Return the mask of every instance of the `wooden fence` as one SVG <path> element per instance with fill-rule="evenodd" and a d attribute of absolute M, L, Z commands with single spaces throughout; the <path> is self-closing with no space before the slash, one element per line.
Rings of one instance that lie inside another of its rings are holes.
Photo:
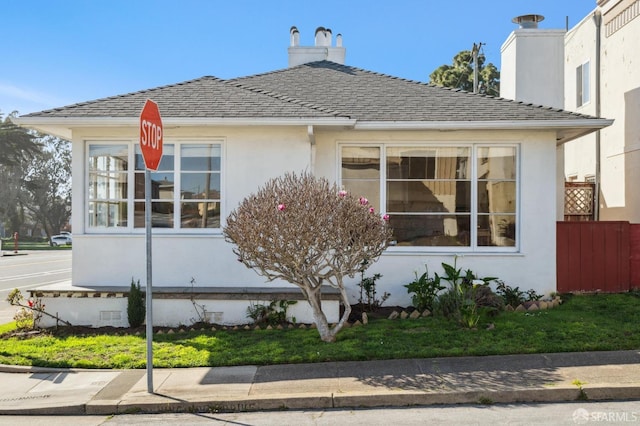
<path fill-rule="evenodd" d="M 609 293 L 624 292 L 640 288 L 640 224 L 632 224 L 620 221 L 616 222 L 557 222 L 557 292 L 605 292 Z"/>

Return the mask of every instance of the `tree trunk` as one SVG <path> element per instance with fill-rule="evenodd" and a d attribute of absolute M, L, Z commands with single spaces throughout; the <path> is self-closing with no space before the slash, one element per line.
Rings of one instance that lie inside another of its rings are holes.
<path fill-rule="evenodd" d="M 312 309 L 315 322 L 322 341 L 330 343 L 335 342 L 337 333 L 341 330 L 348 319 L 351 312 L 351 309 L 346 291 L 342 286 L 340 289 L 341 297 L 345 307 L 344 312 L 338 323 L 332 329 L 329 325 L 326 316 L 322 310 L 321 292 L 319 288 L 313 292 L 307 292 L 308 302 Z"/>

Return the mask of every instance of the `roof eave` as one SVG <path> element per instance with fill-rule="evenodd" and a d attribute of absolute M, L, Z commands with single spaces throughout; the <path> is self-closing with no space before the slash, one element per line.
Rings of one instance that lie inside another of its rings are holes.
<path fill-rule="evenodd" d="M 254 118 L 194 117 L 181 118 L 171 117 L 162 117 L 162 123 L 164 128 L 218 126 L 332 126 L 353 127 L 357 121 L 349 118 L 339 117 L 309 118 L 305 117 L 295 118 L 266 118 L 260 117 Z M 43 133 L 52 134 L 70 140 L 72 136 L 72 129 L 77 128 L 102 127 L 128 127 L 139 126 L 139 117 L 35 117 L 25 116 L 10 119 L 17 125 L 37 130 Z"/>
<path fill-rule="evenodd" d="M 556 142 L 560 145 L 613 124 L 614 120 L 593 118 L 586 118 L 582 119 L 548 120 L 509 120 L 487 121 L 357 121 L 354 130 L 429 130 L 452 131 L 479 130 L 531 130 L 556 131 Z"/>

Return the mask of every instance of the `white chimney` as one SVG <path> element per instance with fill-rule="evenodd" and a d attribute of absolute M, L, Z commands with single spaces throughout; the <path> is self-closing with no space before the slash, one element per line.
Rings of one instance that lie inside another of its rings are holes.
<path fill-rule="evenodd" d="M 346 50 L 342 45 L 342 35 L 338 34 L 336 38 L 336 47 L 332 46 L 332 30 L 322 27 L 316 28 L 314 46 L 300 46 L 299 33 L 296 27 L 292 26 L 290 30 L 290 46 L 288 49 L 288 66 L 291 67 L 307 63 L 325 60 L 335 62 L 343 65 L 345 61 Z"/>
<path fill-rule="evenodd" d="M 563 109 L 564 103 L 564 37 L 567 31 L 563 29 L 539 29 L 537 24 L 545 18 L 540 15 L 533 14 L 518 16 L 511 21 L 520 27 L 514 30 L 503 44 L 501 50 L 500 96 L 508 99 Z"/>

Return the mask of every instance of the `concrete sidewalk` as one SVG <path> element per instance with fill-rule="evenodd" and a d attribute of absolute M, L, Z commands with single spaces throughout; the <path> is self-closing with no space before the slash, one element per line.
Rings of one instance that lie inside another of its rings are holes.
<path fill-rule="evenodd" d="M 310 364 L 172 369 L 154 369 L 154 394 L 147 393 L 146 370 L 99 370 L 49 369 L 0 366 L 0 414 L 107 414 L 145 412 L 187 411 L 192 412 L 343 408 L 445 404 L 473 404 L 574 401 L 579 399 L 600 400 L 640 399 L 640 351 L 625 351 L 420 359 L 355 362 L 337 362 Z"/>

